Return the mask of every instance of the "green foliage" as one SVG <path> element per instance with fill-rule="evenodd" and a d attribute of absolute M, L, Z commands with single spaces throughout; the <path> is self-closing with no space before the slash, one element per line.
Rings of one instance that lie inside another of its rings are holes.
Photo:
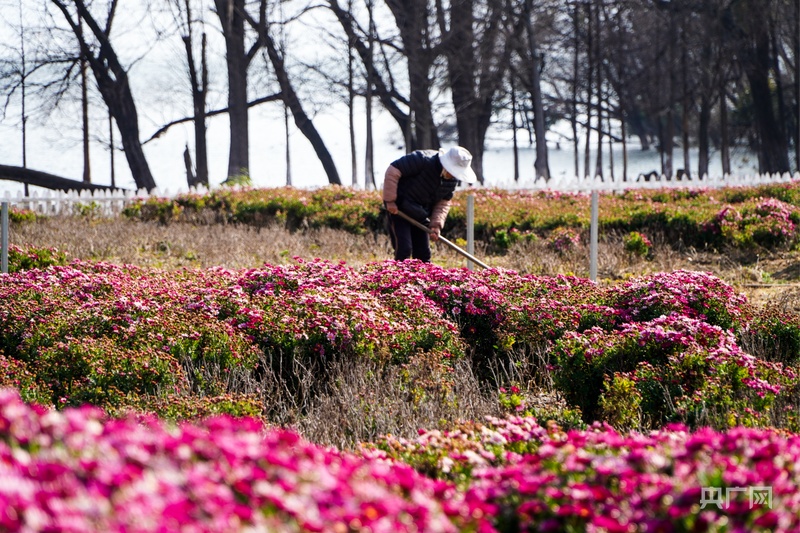
<path fill-rule="evenodd" d="M 183 212 L 183 208 L 179 202 L 164 198 L 149 198 L 145 200 L 138 200 L 125 207 L 122 212 L 123 216 L 148 221 L 157 221 L 163 224 L 167 224 L 171 222 L 178 221 Z"/>
<path fill-rule="evenodd" d="M 742 203 L 738 209 L 728 206 L 722 209 L 715 218 L 714 223 L 724 241 L 740 248 L 749 249 L 760 247 L 776 250 L 781 249 L 788 249 L 794 246 L 800 238 L 800 231 L 797 224 L 800 219 L 800 209 L 794 206 L 772 198 L 756 198 L 755 200 Z"/>
<path fill-rule="evenodd" d="M 232 176 L 228 176 L 225 181 L 223 181 L 222 185 L 228 187 L 252 187 L 252 180 L 248 172 L 244 168 L 241 173 Z"/>
<path fill-rule="evenodd" d="M 82 217 L 91 218 L 89 219 L 96 217 L 100 211 L 100 205 L 95 201 L 87 203 L 77 203 L 74 207 L 78 215 Z"/>
<path fill-rule="evenodd" d="M 637 257 L 646 258 L 650 256 L 652 252 L 652 243 L 646 236 L 641 233 L 633 231 L 623 237 L 623 244 L 625 251 Z"/>
<path fill-rule="evenodd" d="M 31 210 L 27 209 L 23 209 L 11 206 L 8 213 L 10 223 L 14 223 L 18 224 L 35 222 L 37 220 L 37 216 L 35 212 Z"/>
<path fill-rule="evenodd" d="M 789 365 L 795 365 L 800 363 L 800 316 L 788 310 L 770 306 L 759 310 L 750 322 L 747 329 L 740 332 L 739 336 L 742 344 L 752 354 L 763 360 L 777 362 Z"/>
<path fill-rule="evenodd" d="M 669 422 L 682 422 L 692 426 L 709 425 L 722 428 L 737 425 L 762 426 L 769 423 L 769 414 L 782 387 L 796 387 L 798 379 L 794 372 L 764 361 L 760 361 L 741 351 L 730 333 L 703 322 L 672 315 L 645 323 L 625 325 L 620 331 L 609 332 L 596 328 L 583 333 L 570 335 L 556 343 L 558 369 L 555 374 L 556 385 L 564 394 L 570 404 L 580 408 L 587 423 L 603 419 L 624 428 L 638 427 L 659 427 Z"/>
<path fill-rule="evenodd" d="M 634 429 L 641 427 L 641 413 L 642 395 L 637 388 L 636 383 L 631 377 L 617 372 L 610 379 L 606 379 L 603 384 L 603 392 L 599 399 L 599 406 L 601 418 L 619 430 Z"/>
<path fill-rule="evenodd" d="M 260 417 L 263 413 L 263 402 L 259 395 L 253 394 L 226 393 L 215 396 L 205 396 L 193 394 L 172 394 L 152 396 L 141 396 L 132 400 L 124 407 L 135 409 L 140 412 L 154 414 L 164 419 L 173 421 L 196 420 L 218 415 L 229 415 L 235 417 Z"/>
<path fill-rule="evenodd" d="M 38 269 L 45 268 L 52 265 L 65 265 L 67 261 L 66 253 L 62 252 L 55 248 L 23 248 L 13 245 L 9 245 L 8 254 L 8 268 L 10 273 L 33 269 Z"/>
<path fill-rule="evenodd" d="M 621 428 L 648 428 L 679 420 L 691 426 L 763 425 L 775 420 L 793 427 L 800 423 L 788 410 L 800 397 L 800 378 L 794 373 L 800 354 L 800 322 L 794 313 L 773 309 L 756 312 L 732 287 L 708 273 L 685 271 L 651 274 L 606 287 L 572 276 L 539 277 L 495 268 L 473 272 L 414 261 L 373 263 L 357 269 L 322 260 L 239 271 L 221 269 L 168 271 L 76 261 L 67 266 L 57 265 L 36 250 L 19 250 L 30 269 L 5 276 L 0 287 L 0 382 L 24 389 L 25 399 L 58 406 L 92 403 L 119 413 L 129 407 L 158 410 L 175 417 L 213 412 L 203 399 L 218 398 L 218 412 L 253 413 L 255 394 L 279 389 L 302 414 L 315 394 L 331 392 L 331 370 L 350 363 L 374 365 L 376 374 L 391 376 L 393 386 L 413 410 L 436 404 L 458 407 L 458 373 L 466 357 L 481 392 L 503 389 L 497 399 L 502 410 L 554 421 L 569 428 L 603 419 Z M 531 392 L 552 380 L 567 405 L 545 405 Z M 264 406 L 262 416 L 273 416 L 286 405 Z"/>

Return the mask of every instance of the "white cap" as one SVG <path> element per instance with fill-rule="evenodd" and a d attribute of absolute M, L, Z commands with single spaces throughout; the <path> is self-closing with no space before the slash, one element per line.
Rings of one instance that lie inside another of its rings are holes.
<path fill-rule="evenodd" d="M 471 169 L 472 154 L 466 149 L 459 146 L 455 146 L 446 151 L 442 149 L 439 150 L 440 161 L 447 172 L 454 176 L 457 179 L 469 184 L 474 184 L 477 180 L 475 172 Z"/>

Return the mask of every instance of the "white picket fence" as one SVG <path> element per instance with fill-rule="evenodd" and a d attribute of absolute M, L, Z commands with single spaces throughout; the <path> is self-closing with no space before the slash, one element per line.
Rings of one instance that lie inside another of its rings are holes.
<path fill-rule="evenodd" d="M 184 189 L 173 191 L 156 189 L 149 193 L 144 189 L 136 191 L 131 190 L 61 191 L 55 191 L 34 192 L 26 197 L 20 190 L 15 196 L 7 190 L 0 200 L 16 207 L 30 210 L 38 214 L 47 215 L 74 214 L 90 210 L 93 215 L 104 216 L 115 216 L 120 214 L 125 207 L 136 201 L 151 198 L 170 198 L 178 194 L 184 194 L 188 192 L 195 194 L 204 194 L 209 191 L 204 188 L 193 189 L 189 191 Z"/>
<path fill-rule="evenodd" d="M 697 179 L 653 179 L 649 181 L 626 181 L 595 178 L 554 178 L 549 181 L 528 179 L 517 182 L 499 182 L 486 185 L 486 187 L 509 190 L 573 192 L 619 192 L 632 189 L 693 188 L 715 188 L 787 183 L 800 180 L 800 173 L 790 174 L 778 174 L 730 175 Z M 7 190 L 0 200 L 14 206 L 31 210 L 38 214 L 50 215 L 79 213 L 86 210 L 91 210 L 92 214 L 102 216 L 115 216 L 134 201 L 150 198 L 170 198 L 184 193 L 203 194 L 209 192 L 204 187 L 190 190 L 180 189 L 174 191 L 157 189 L 149 193 L 145 190 L 111 191 L 107 190 L 89 191 L 54 191 L 34 192 L 29 196 L 24 196 L 21 191 L 14 195 Z"/>
<path fill-rule="evenodd" d="M 646 181 L 644 179 L 623 181 L 618 178 L 616 180 L 584 177 L 554 177 L 548 181 L 529 179 L 518 182 L 507 182 L 497 185 L 498 188 L 510 190 L 525 190 L 532 191 L 547 190 L 563 192 L 620 192 L 633 189 L 692 188 L 709 188 L 738 187 L 785 183 L 800 180 L 800 172 L 792 173 L 776 174 L 729 175 L 688 179 L 668 179 L 663 176 Z"/>

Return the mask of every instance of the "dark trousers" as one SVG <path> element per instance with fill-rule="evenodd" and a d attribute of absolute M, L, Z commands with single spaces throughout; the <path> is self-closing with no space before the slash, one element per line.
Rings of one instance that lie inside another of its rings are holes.
<path fill-rule="evenodd" d="M 394 259 L 400 261 L 413 257 L 424 262 L 430 262 L 431 257 L 430 240 L 428 233 L 412 225 L 407 221 L 399 216 L 389 214 L 388 229 L 392 245 L 395 251 Z"/>

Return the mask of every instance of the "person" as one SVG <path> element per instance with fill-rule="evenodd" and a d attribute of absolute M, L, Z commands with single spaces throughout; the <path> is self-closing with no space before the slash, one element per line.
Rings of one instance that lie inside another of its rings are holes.
<path fill-rule="evenodd" d="M 382 197 L 388 213 L 388 230 L 394 251 L 394 259 L 400 261 L 412 258 L 428 263 L 431 258 L 430 240 L 438 239 L 449 211 L 455 188 L 460 182 L 474 184 L 477 176 L 471 167 L 472 155 L 466 148 L 456 146 L 446 150 L 418 150 L 401 157 L 390 164 L 385 173 Z M 424 231 L 397 214 L 401 211 L 429 228 L 430 233 Z"/>

